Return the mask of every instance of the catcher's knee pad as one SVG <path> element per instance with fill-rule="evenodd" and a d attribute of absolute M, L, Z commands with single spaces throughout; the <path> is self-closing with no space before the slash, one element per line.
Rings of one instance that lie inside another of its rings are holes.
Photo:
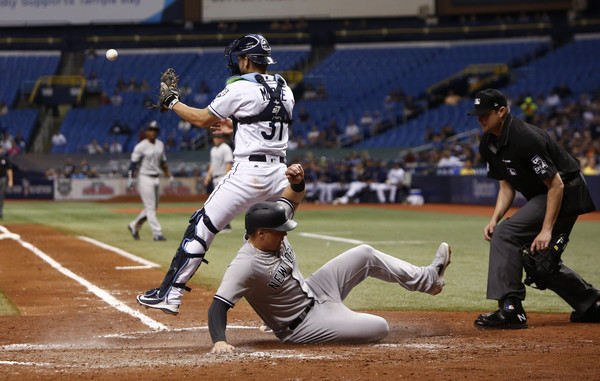
<path fill-rule="evenodd" d="M 205 239 L 196 235 L 197 225 L 202 219 L 204 225 L 212 225 L 209 218 L 205 214 L 203 208 L 194 213 L 190 219 L 182 240 L 176 252 L 169 269 L 160 287 L 154 290 L 150 290 L 151 293 L 156 292 L 158 298 L 164 298 L 173 287 L 182 288 L 189 292 L 191 289 L 185 285 L 187 281 L 195 272 L 202 262 L 209 263 L 204 259 L 205 253 L 209 249 Z M 200 253 L 191 253 L 186 250 L 186 245 L 193 241 L 198 242 L 202 248 Z M 189 274 L 189 278 L 184 281 L 176 282 L 182 272 Z M 200 261 L 192 261 L 192 259 L 200 259 Z M 212 233 L 211 241 L 214 236 Z"/>
<path fill-rule="evenodd" d="M 567 235 L 561 234 L 550 241 L 549 249 L 543 251 L 535 250 L 531 253 L 531 243 L 524 245 L 521 249 L 523 267 L 526 273 L 526 277 L 524 283 L 529 286 L 543 290 L 548 287 L 548 282 L 552 280 L 559 270 L 561 261 L 561 256 L 565 249 L 569 239 Z M 531 285 L 535 282 L 535 286 Z"/>

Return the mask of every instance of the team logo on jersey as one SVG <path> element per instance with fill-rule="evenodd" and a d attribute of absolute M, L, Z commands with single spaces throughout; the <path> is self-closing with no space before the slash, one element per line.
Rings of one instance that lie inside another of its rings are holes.
<path fill-rule="evenodd" d="M 547 163 L 539 156 L 537 155 L 530 160 L 534 164 L 533 168 L 536 174 L 538 175 L 546 173 L 548 167 Z"/>
<path fill-rule="evenodd" d="M 515 176 L 517 175 L 517 171 L 513 168 L 507 168 L 508 171 L 510 175 Z"/>
<path fill-rule="evenodd" d="M 228 89 L 227 88 L 223 89 L 220 93 L 218 93 L 216 97 L 220 97 L 225 95 L 228 91 Z"/>

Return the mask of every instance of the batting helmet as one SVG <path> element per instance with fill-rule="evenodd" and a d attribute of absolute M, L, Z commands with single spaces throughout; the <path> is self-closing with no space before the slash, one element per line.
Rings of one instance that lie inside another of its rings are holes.
<path fill-rule="evenodd" d="M 244 55 L 249 58 L 252 62 L 259 64 L 275 64 L 276 62 L 271 56 L 271 48 L 267 40 L 262 35 L 256 34 L 248 34 L 230 43 L 226 48 L 224 54 L 228 58 L 228 62 L 227 66 L 232 74 L 233 75 L 240 74 L 237 64 L 233 62 L 232 56 Z"/>
<path fill-rule="evenodd" d="M 154 120 L 147 124 L 146 130 L 154 130 L 159 132 L 160 131 L 160 127 L 156 121 Z"/>
<path fill-rule="evenodd" d="M 295 229 L 297 225 L 297 222 L 287 218 L 285 208 L 280 204 L 276 202 L 260 202 L 250 207 L 246 213 L 245 218 L 245 229 L 247 234 L 251 234 L 255 232 L 259 229 L 266 229 L 280 231 L 289 231 Z"/>

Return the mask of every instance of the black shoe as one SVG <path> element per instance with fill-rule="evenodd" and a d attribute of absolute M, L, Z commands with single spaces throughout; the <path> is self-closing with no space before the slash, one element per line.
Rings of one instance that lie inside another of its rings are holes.
<path fill-rule="evenodd" d="M 167 240 L 163 235 L 160 235 L 153 237 L 154 241 L 165 241 Z"/>
<path fill-rule="evenodd" d="M 502 308 L 493 312 L 482 314 L 474 321 L 474 326 L 478 329 L 523 329 L 528 328 L 528 325 L 525 312 L 523 311 L 519 312 L 511 311 Z"/>
<path fill-rule="evenodd" d="M 229 224 L 227 224 L 220 232 L 224 233 L 228 233 L 232 231 L 231 225 Z"/>
<path fill-rule="evenodd" d="M 573 311 L 570 316 L 570 321 L 577 323 L 600 323 L 600 300 L 595 303 L 583 313 L 578 313 L 577 311 Z"/>
<path fill-rule="evenodd" d="M 128 229 L 132 236 L 135 240 L 140 240 L 140 237 L 138 231 L 134 230 L 130 225 L 128 225 Z"/>

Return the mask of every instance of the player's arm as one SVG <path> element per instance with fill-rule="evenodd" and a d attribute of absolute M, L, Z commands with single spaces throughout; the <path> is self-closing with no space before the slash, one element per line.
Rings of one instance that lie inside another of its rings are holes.
<path fill-rule="evenodd" d="M 299 164 L 292 164 L 287 168 L 286 172 L 286 176 L 290 184 L 287 186 L 281 197 L 286 199 L 292 203 L 295 209 L 297 209 L 304 197 L 306 190 L 305 191 L 304 172 L 303 167 Z"/>
<path fill-rule="evenodd" d="M 233 353 L 235 347 L 234 347 L 226 342 L 226 337 L 227 313 L 230 307 L 228 304 L 219 299 L 214 298 L 212 303 L 208 311 L 208 325 L 210 334 L 214 345 L 210 352 L 215 354 L 226 353 Z"/>
<path fill-rule="evenodd" d="M 505 214 L 508 210 L 512 204 L 516 193 L 514 188 L 507 181 L 503 180 L 499 180 L 499 186 L 500 186 L 494 211 L 490 221 L 484 229 L 484 238 L 488 241 L 490 241 L 494 230 L 500 220 Z"/>
<path fill-rule="evenodd" d="M 174 178 L 169 169 L 166 161 L 161 161 L 161 168 L 166 176 L 171 180 L 169 181 L 174 181 Z"/>
<path fill-rule="evenodd" d="M 221 118 L 215 115 L 206 108 L 201 109 L 188 106 L 183 103 L 179 100 L 172 108 L 181 118 L 189 122 L 193 125 L 202 128 L 206 128 L 219 123 L 221 120 Z"/>
<path fill-rule="evenodd" d="M 561 207 L 564 189 L 564 184 L 559 174 L 557 172 L 554 176 L 544 179 L 544 184 L 548 187 L 546 211 L 541 231 L 536 237 L 532 243 L 531 248 L 532 253 L 536 249 L 543 250 L 547 248 L 552 237 L 552 231 Z"/>
<path fill-rule="evenodd" d="M 13 170 L 10 168 L 9 167 L 6 171 L 7 175 L 7 179 L 8 181 L 7 185 L 9 188 L 13 187 Z"/>

